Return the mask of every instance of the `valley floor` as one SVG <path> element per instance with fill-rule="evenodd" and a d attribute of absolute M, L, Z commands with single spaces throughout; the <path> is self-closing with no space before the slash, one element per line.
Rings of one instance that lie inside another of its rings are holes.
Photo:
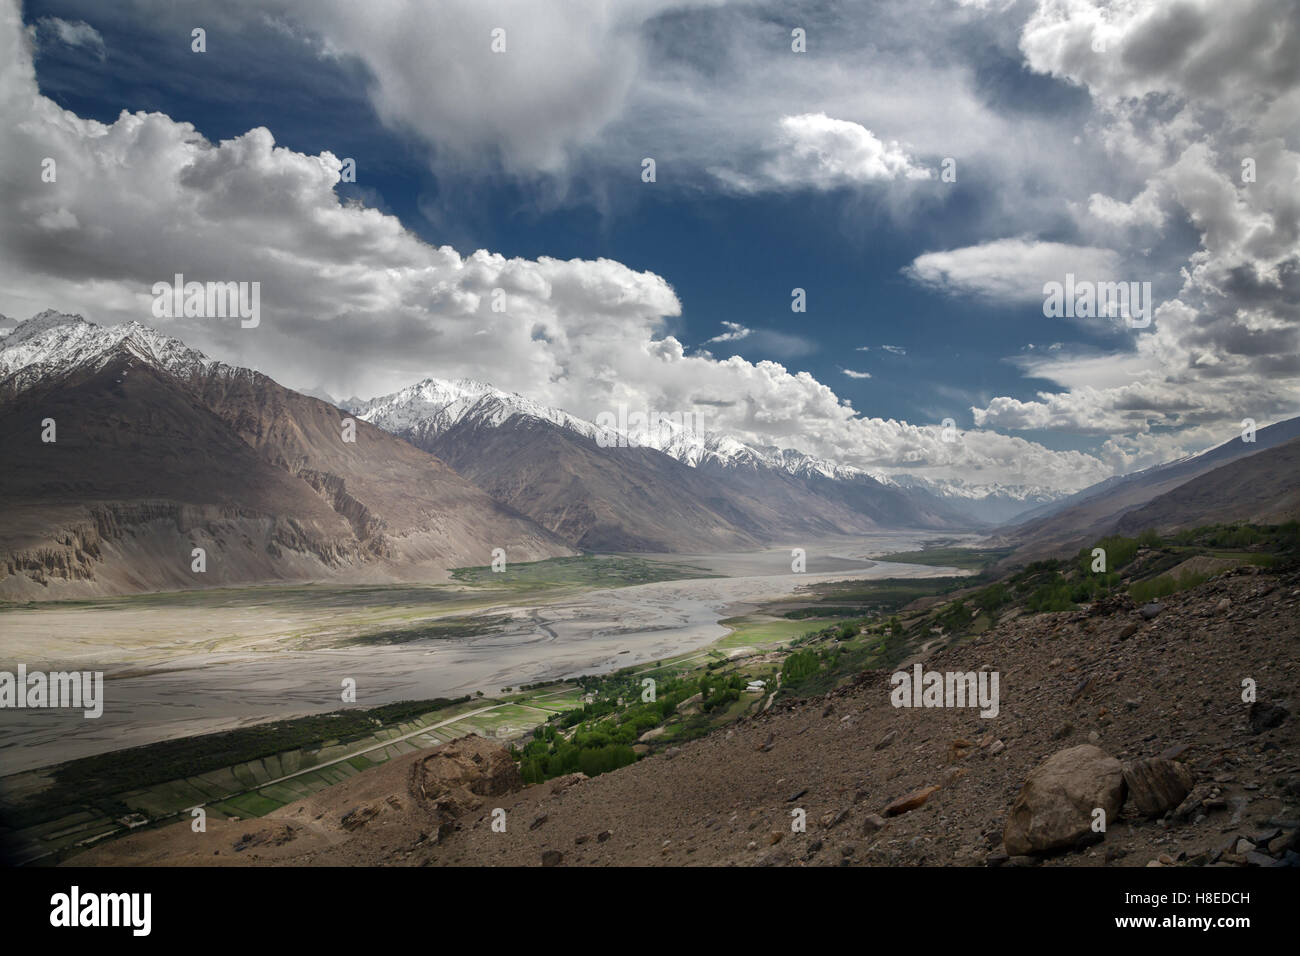
<path fill-rule="evenodd" d="M 964 573 L 950 568 L 871 562 L 864 555 L 913 548 L 931 535 L 888 534 L 807 544 L 807 570 L 792 574 L 790 548 L 743 554 L 585 558 L 512 566 L 503 574 L 481 574 L 489 587 L 338 588 L 284 587 L 190 592 L 12 608 L 0 612 L 0 667 L 104 670 L 106 703 L 102 718 L 87 721 L 77 711 L 0 711 L 0 764 L 9 775 L 115 749 L 223 730 L 263 721 L 339 709 L 344 678 L 356 681 L 357 706 L 370 707 L 401 700 L 499 693 L 502 688 L 604 672 L 702 649 L 729 633 L 720 621 L 818 582 L 895 577 L 927 578 Z M 652 583 L 598 588 L 607 564 L 625 570 L 620 585 L 646 574 Z"/>
<path fill-rule="evenodd" d="M 186 822 L 124 838 L 76 857 L 76 864 L 717 865 L 1241 865 L 1282 859 L 1300 827 L 1300 726 L 1294 713 L 1300 666 L 1300 576 L 1246 567 L 1170 598 L 1151 620 L 1124 598 L 1079 611 L 1018 616 L 975 638 L 926 656 L 926 670 L 1000 671 L 1001 711 L 987 720 L 972 709 L 891 707 L 890 668 L 867 672 L 825 696 L 780 703 L 735 725 L 594 778 L 563 778 L 523 789 L 499 787 L 485 776 L 460 817 L 438 829 L 445 816 L 415 788 L 430 751 L 411 754 L 253 821 L 216 821 L 205 834 L 193 834 Z M 1195 786 L 1176 815 L 1144 820 L 1127 804 L 1098 843 L 1043 860 L 1007 857 L 1000 845 L 1008 811 L 1028 773 L 1053 753 L 1090 741 L 1121 761 L 1172 753 L 1194 773 Z M 1264 727 L 1241 697 L 1245 677 L 1256 683 L 1260 702 L 1285 703 L 1292 715 Z M 938 787 L 911 812 L 877 819 L 887 805 L 910 792 Z M 792 811 L 806 812 L 807 832 L 791 832 Z M 492 827 L 496 808 L 505 810 L 506 832 Z"/>

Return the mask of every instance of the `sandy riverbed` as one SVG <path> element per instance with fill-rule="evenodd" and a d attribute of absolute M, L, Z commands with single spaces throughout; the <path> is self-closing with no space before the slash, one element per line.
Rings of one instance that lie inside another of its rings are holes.
<path fill-rule="evenodd" d="M 729 632 L 719 621 L 814 583 L 837 580 L 950 575 L 953 569 L 869 562 L 862 555 L 913 546 L 918 537 L 883 536 L 808 548 L 808 572 L 790 574 L 790 549 L 741 554 L 675 556 L 673 560 L 730 576 L 654 583 L 480 608 L 480 613 L 512 618 L 501 631 L 474 637 L 377 646 L 301 649 L 303 633 L 319 627 L 346 628 L 347 611 L 327 607 L 291 606 L 196 598 L 186 606 L 54 607 L 0 614 L 0 666 L 11 671 L 17 662 L 103 670 L 106 674 L 104 715 L 95 721 L 67 711 L 0 711 L 0 768 L 7 774 L 114 749 L 229 728 L 273 718 L 340 709 L 343 678 L 356 680 L 357 706 L 369 707 L 398 700 L 449 697 L 610 670 L 680 654 L 706 646 Z M 463 603 L 445 601 L 427 606 L 428 614 L 466 614 Z M 408 618 L 413 605 L 405 604 L 400 613 Z"/>

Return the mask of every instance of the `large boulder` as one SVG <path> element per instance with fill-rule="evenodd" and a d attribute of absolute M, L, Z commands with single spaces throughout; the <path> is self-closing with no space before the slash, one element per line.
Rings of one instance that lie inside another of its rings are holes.
<path fill-rule="evenodd" d="M 1004 831 L 1004 844 L 1007 853 L 1013 856 L 1046 852 L 1075 845 L 1081 838 L 1090 834 L 1096 808 L 1104 809 L 1107 823 L 1118 815 L 1124 795 L 1124 777 L 1122 764 L 1096 746 L 1086 744 L 1060 751 L 1045 760 L 1029 774 L 1011 809 Z"/>
<path fill-rule="evenodd" d="M 480 810 L 485 804 L 484 797 L 498 797 L 522 788 L 522 781 L 518 765 L 508 750 L 499 744 L 479 736 L 470 735 L 435 748 L 426 756 L 412 764 L 408 780 L 408 792 L 432 819 L 435 841 L 445 835 L 458 818 L 467 813 Z"/>
<path fill-rule="evenodd" d="M 1129 798 L 1140 813 L 1150 817 L 1158 816 L 1179 806 L 1195 784 L 1193 773 L 1182 763 L 1161 757 L 1154 757 L 1142 760 L 1127 762 L 1123 765 L 1123 774 Z"/>

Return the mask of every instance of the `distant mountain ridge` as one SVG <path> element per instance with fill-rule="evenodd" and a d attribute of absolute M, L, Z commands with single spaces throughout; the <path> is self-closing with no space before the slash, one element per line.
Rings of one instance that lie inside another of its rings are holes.
<path fill-rule="evenodd" d="M 887 528 L 969 529 L 975 523 L 937 498 L 882 484 L 863 470 L 840 466 L 794 450 L 756 449 L 729 436 L 693 430 L 674 420 L 625 431 L 606 427 L 478 381 L 430 379 L 352 407 L 356 415 L 435 454 L 495 496 L 584 548 L 693 551 L 787 541 L 800 536 L 862 533 Z"/>
<path fill-rule="evenodd" d="M 1014 549 L 1007 562 L 1018 562 L 1071 552 L 1117 530 L 1129 531 L 1144 526 L 1167 528 L 1218 522 L 1216 515 L 1241 514 L 1232 520 L 1250 520 L 1252 513 L 1262 517 L 1286 512 L 1287 488 L 1300 484 L 1300 475 L 1274 472 L 1289 459 L 1287 455 L 1264 455 L 1294 443 L 1300 436 L 1300 416 L 1257 429 L 1252 443 L 1237 437 L 1205 451 L 1123 476 L 1111 478 L 1029 513 L 1028 520 L 998 531 L 985 543 Z M 1191 494 L 1179 493 L 1204 478 L 1201 488 L 1228 487 L 1222 474 L 1230 466 L 1237 477 L 1258 470 L 1260 484 L 1276 493 L 1276 501 L 1262 501 L 1250 493 L 1241 500 L 1256 502 L 1252 508 L 1213 507 L 1201 496 L 1194 503 Z"/>

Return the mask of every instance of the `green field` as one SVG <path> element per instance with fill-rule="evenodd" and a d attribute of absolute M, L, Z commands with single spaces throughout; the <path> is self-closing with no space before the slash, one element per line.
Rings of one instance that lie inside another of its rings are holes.
<path fill-rule="evenodd" d="M 802 597 L 828 605 L 843 605 L 851 601 L 863 609 L 896 610 L 921 597 L 929 597 L 972 585 L 973 579 L 968 576 L 918 579 L 894 578 L 873 580 L 844 581 L 812 585 L 800 592 Z"/>
<path fill-rule="evenodd" d="M 713 648 L 728 649 L 753 646 L 760 649 L 768 645 L 779 645 L 814 630 L 828 622 L 784 619 L 761 615 L 749 615 L 725 620 L 718 622 L 733 629 L 731 633 L 714 644 Z"/>
<path fill-rule="evenodd" d="M 637 557 L 585 555 L 576 557 L 555 558 L 531 563 L 508 564 L 503 572 L 493 572 L 489 566 L 461 568 L 452 572 L 453 580 L 472 587 L 487 587 L 517 590 L 540 590 L 571 587 L 594 588 L 620 587 L 664 581 L 718 576 L 703 569 L 682 563 L 658 561 Z"/>
<path fill-rule="evenodd" d="M 911 552 L 901 552 L 880 556 L 877 560 L 884 561 L 942 567 L 953 567 L 964 570 L 982 570 L 1010 554 L 1012 549 L 974 549 L 954 547 L 937 547 Z"/>
<path fill-rule="evenodd" d="M 459 617 L 444 617 L 406 627 L 392 628 L 353 636 L 340 641 L 341 646 L 366 645 L 390 645 L 422 640 L 451 640 L 497 632 L 511 619 L 508 615 Z"/>

